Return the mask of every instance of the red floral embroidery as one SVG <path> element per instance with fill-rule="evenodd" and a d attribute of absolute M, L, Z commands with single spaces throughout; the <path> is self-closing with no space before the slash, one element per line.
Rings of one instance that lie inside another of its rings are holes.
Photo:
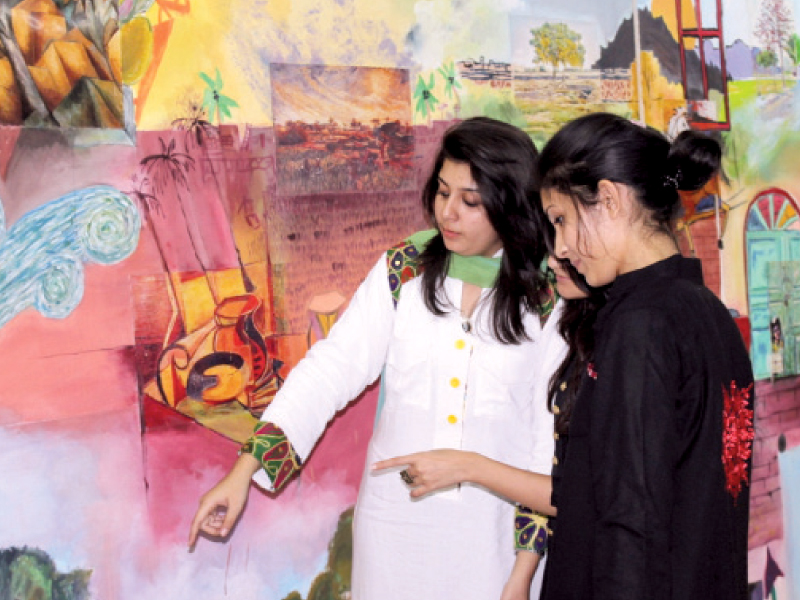
<path fill-rule="evenodd" d="M 728 391 L 723 384 L 724 407 L 723 412 L 723 437 L 722 458 L 726 479 L 726 489 L 736 501 L 744 483 L 748 483 L 748 460 L 751 455 L 754 435 L 753 420 L 753 411 L 748 405 L 752 384 L 744 389 L 739 390 L 733 381 Z"/>
<path fill-rule="evenodd" d="M 587 372 L 588 374 L 591 378 L 596 380 L 598 375 L 593 362 L 589 362 L 587 365 Z"/>

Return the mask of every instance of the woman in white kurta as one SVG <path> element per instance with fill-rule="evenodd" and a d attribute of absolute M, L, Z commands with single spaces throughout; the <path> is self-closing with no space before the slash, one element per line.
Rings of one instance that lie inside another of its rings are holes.
<path fill-rule="evenodd" d="M 326 339 L 317 343 L 288 377 L 232 471 L 202 498 L 192 526 L 190 544 L 201 529 L 210 535 L 225 536 L 243 508 L 251 475 L 266 489 L 277 489 L 299 468 L 334 415 L 383 372 L 380 412 L 368 450 L 367 466 L 385 458 L 436 448 L 471 450 L 520 468 L 550 473 L 553 422 L 544 397 L 547 357 L 561 352 L 563 343 L 553 327 L 541 328 L 552 300 L 539 267 L 544 251 L 531 170 L 537 154 L 529 138 L 517 128 L 489 119 L 476 117 L 449 129 L 422 198 L 436 230 L 413 235 L 377 262 Z M 354 520 L 353 600 L 373 600 L 527 598 L 538 556 L 530 552 L 544 532 L 528 526 L 515 546 L 515 505 L 485 489 L 468 484 L 437 492 L 421 501 L 410 499 L 409 488 L 397 471 L 372 472 L 367 467 L 363 477 Z"/>

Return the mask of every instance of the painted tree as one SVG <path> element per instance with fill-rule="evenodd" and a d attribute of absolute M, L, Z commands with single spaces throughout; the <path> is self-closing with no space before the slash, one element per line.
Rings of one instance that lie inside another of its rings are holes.
<path fill-rule="evenodd" d="M 176 305 L 178 301 L 177 292 L 166 257 L 161 239 L 154 221 L 154 214 L 162 218 L 164 214 L 160 201 L 154 192 L 150 178 L 145 175 L 134 174 L 131 179 L 132 188 L 123 191 L 136 202 L 142 215 L 144 224 L 149 227 L 157 249 L 162 268 L 166 275 L 169 293 Z M 163 347 L 167 346 L 171 338 L 174 321 L 166 331 Z"/>
<path fill-rule="evenodd" d="M 423 118 L 427 118 L 429 114 L 432 114 L 438 103 L 438 99 L 433 95 L 433 91 L 435 84 L 435 75 L 432 73 L 427 83 L 420 74 L 419 76 L 416 88 L 415 87 L 414 98 L 416 101 L 415 112 L 421 113 Z"/>
<path fill-rule="evenodd" d="M 235 108 L 239 106 L 237 102 L 231 98 L 222 94 L 223 83 L 219 69 L 216 69 L 215 80 L 204 73 L 199 74 L 208 87 L 204 90 L 203 106 L 208 112 L 210 116 L 216 115 L 218 124 L 222 124 L 222 116 L 231 117 L 230 109 Z"/>
<path fill-rule="evenodd" d="M 190 227 L 181 191 L 189 191 L 188 174 L 194 167 L 194 159 L 186 153 L 177 151 L 174 137 L 167 145 L 162 137 L 158 139 L 162 152 L 146 156 L 139 162 L 153 183 L 153 189 L 156 195 L 162 194 L 167 191 L 170 187 L 174 190 L 183 219 L 184 225 L 197 263 L 201 268 L 215 304 L 219 302 L 204 263 L 199 254 L 196 241 Z"/>
<path fill-rule="evenodd" d="M 778 63 L 778 58 L 775 53 L 771 50 L 762 50 L 756 57 L 756 63 L 761 67 L 767 69 L 776 66 Z"/>
<path fill-rule="evenodd" d="M 585 49 L 581 42 L 582 36 L 563 23 L 544 23 L 541 27 L 531 30 L 532 38 L 529 43 L 534 49 L 536 54 L 534 62 L 549 64 L 553 66 L 553 77 L 555 78 L 559 66 L 572 66 L 579 67 L 583 65 Z"/>
<path fill-rule="evenodd" d="M 462 88 L 456 77 L 455 68 L 455 64 L 451 60 L 451 62 L 442 66 L 438 70 L 439 74 L 443 77 L 445 84 L 444 94 L 449 99 L 455 98 L 455 105 L 456 115 L 458 115 L 458 111 L 460 104 L 459 98 L 457 90 Z"/>
<path fill-rule="evenodd" d="M 224 213 L 228 214 L 223 202 L 219 179 L 209 156 L 209 141 L 219 139 L 219 130 L 207 120 L 206 109 L 202 106 L 193 102 L 190 106 L 189 115 L 175 119 L 172 123 L 173 128 L 185 132 L 184 146 L 187 154 L 193 149 L 199 149 L 202 154 L 202 159 L 208 161 L 217 191 L 216 197 L 223 209 Z M 228 221 L 230 234 L 236 251 L 237 259 L 245 290 L 253 293 L 255 287 L 244 266 L 239 248 L 235 241 L 231 222 L 229 217 Z"/>
<path fill-rule="evenodd" d="M 800 36 L 794 32 L 789 38 L 784 48 L 795 70 L 795 76 L 796 74 L 797 68 L 800 64 Z"/>
<path fill-rule="evenodd" d="M 185 133 L 184 143 L 184 147 L 187 153 L 193 148 L 202 148 L 208 144 L 208 140 L 218 138 L 218 133 L 217 129 L 207 118 L 206 108 L 196 102 L 192 102 L 187 116 L 177 118 L 172 121 L 172 128 Z"/>
<path fill-rule="evenodd" d="M 793 31 L 793 20 L 791 11 L 785 0 L 762 0 L 759 16 L 755 26 L 754 33 L 767 50 L 772 51 L 776 56 L 780 64 L 780 68 L 782 81 L 785 86 L 783 51 Z"/>

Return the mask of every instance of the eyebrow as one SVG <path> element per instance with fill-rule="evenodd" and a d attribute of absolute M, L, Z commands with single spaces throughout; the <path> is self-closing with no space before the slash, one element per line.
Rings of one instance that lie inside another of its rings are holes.
<path fill-rule="evenodd" d="M 477 188 L 465 187 L 467 188 L 459 188 L 466 192 L 471 192 L 475 193 L 480 194 L 480 190 Z M 437 176 L 438 181 L 442 184 L 449 188 L 453 186 L 449 184 L 444 180 L 443 180 L 441 176 Z"/>

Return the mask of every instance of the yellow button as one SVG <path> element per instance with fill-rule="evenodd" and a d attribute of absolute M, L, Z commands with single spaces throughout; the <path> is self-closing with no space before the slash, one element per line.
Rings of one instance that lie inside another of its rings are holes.
<path fill-rule="evenodd" d="M 456 349 L 464 349 L 466 345 L 466 342 L 462 339 L 460 339 L 456 341 L 455 344 Z"/>
<path fill-rule="evenodd" d="M 457 378 L 452 378 L 450 381 L 450 385 L 454 388 L 455 388 L 459 387 L 460 383 L 460 380 Z"/>
<path fill-rule="evenodd" d="M 552 410 L 555 415 L 559 415 L 560 414 L 560 410 L 559 406 L 555 405 L 554 405 Z"/>
<path fill-rule="evenodd" d="M 559 387 L 559 388 L 562 392 L 566 390 L 567 386 L 567 384 L 566 382 L 562 382 Z"/>
<path fill-rule="evenodd" d="M 554 456 L 552 460 L 552 464 L 554 465 L 558 465 L 559 462 L 557 457 Z"/>
<path fill-rule="evenodd" d="M 559 439 L 559 435 L 558 433 L 554 433 L 553 436 L 554 440 L 558 440 Z"/>
<path fill-rule="evenodd" d="M 451 414 L 452 415 L 449 415 L 447 419 L 449 423 L 453 424 L 457 423 L 458 420 L 456 416 Z"/>

